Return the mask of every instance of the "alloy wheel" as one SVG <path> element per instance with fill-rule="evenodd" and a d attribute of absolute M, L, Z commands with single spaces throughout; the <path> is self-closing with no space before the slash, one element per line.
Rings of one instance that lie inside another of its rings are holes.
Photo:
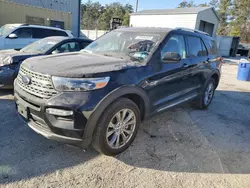
<path fill-rule="evenodd" d="M 129 142 L 132 137 L 135 130 L 136 124 L 136 118 L 135 114 L 132 110 L 128 109 L 123 109 L 119 111 L 111 118 L 106 131 L 106 140 L 109 146 L 114 149 L 118 149 L 122 147 L 128 142 Z"/>
<path fill-rule="evenodd" d="M 207 87 L 205 92 L 204 99 L 204 104 L 207 105 L 211 102 L 214 94 L 214 84 L 211 82 Z"/>

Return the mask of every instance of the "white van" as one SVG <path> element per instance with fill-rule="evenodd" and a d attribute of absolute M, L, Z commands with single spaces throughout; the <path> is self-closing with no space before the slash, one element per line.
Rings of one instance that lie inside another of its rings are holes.
<path fill-rule="evenodd" d="M 21 24 L 6 24 L 0 28 L 0 50 L 5 49 L 20 49 L 26 46 L 31 43 L 35 42 L 35 41 L 46 37 L 55 36 L 61 36 L 72 37 L 74 36 L 64 30 L 52 27 L 41 26 L 37 25 Z"/>

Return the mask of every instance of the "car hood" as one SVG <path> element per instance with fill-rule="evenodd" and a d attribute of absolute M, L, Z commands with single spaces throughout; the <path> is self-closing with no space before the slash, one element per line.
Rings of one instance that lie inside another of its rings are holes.
<path fill-rule="evenodd" d="M 141 66 L 137 64 L 142 64 L 135 61 L 133 62 L 117 58 L 94 54 L 89 54 L 82 52 L 78 52 L 74 53 L 67 53 L 56 55 L 45 56 L 28 59 L 21 65 L 33 71 L 41 73 L 55 76 L 68 77 L 83 77 L 83 75 L 107 72 L 119 70 L 130 67 Z"/>
<path fill-rule="evenodd" d="M 4 56 L 18 54 L 22 53 L 22 52 L 12 49 L 8 50 L 1 50 L 0 53 L 0 58 Z"/>
<path fill-rule="evenodd" d="M 9 64 L 7 60 L 6 62 L 6 58 L 11 57 L 13 60 L 13 62 L 18 62 L 23 60 L 29 57 L 31 57 L 39 54 L 37 53 L 27 53 L 11 49 L 12 50 L 1 50 L 0 53 L 0 66 L 7 65 Z"/>

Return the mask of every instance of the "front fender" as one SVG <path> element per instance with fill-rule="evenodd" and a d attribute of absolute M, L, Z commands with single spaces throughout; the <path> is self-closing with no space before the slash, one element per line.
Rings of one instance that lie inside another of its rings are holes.
<path fill-rule="evenodd" d="M 91 143 L 94 130 L 98 121 L 105 110 L 112 102 L 121 97 L 125 95 L 131 94 L 135 94 L 139 96 L 140 96 L 144 103 L 144 108 L 145 106 L 144 113 L 146 117 L 149 114 L 150 104 L 149 98 L 144 90 L 136 86 L 123 86 L 121 87 L 116 89 L 111 92 L 102 99 L 98 104 L 93 111 L 93 112 L 88 120 L 88 122 L 86 125 L 83 137 L 86 143 L 87 141 L 89 146 L 90 142 Z"/>

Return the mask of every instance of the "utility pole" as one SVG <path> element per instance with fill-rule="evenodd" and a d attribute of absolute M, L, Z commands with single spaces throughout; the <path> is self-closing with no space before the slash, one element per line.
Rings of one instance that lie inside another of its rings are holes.
<path fill-rule="evenodd" d="M 138 1 L 140 0 L 136 0 L 136 10 L 135 10 L 137 13 L 138 9 Z"/>

